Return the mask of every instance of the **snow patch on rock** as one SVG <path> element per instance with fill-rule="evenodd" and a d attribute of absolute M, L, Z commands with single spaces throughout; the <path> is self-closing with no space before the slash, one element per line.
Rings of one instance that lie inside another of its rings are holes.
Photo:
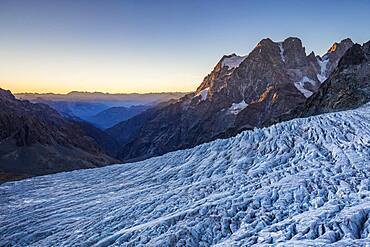
<path fill-rule="evenodd" d="M 233 103 L 229 109 L 229 112 L 236 115 L 241 111 L 247 107 L 248 105 L 243 99 L 241 102 L 237 103 Z"/>
<path fill-rule="evenodd" d="M 239 66 L 244 60 L 247 56 L 242 56 L 234 55 L 230 57 L 225 57 L 222 62 L 222 67 L 227 66 L 229 70 L 230 69 L 233 69 L 239 67 Z"/>
<path fill-rule="evenodd" d="M 295 83 L 295 87 L 307 98 L 309 97 L 314 93 L 309 90 L 308 90 L 303 86 L 307 83 L 309 83 L 313 85 L 315 82 L 311 79 L 306 76 L 304 76 L 300 81 L 296 82 Z"/>
<path fill-rule="evenodd" d="M 201 96 L 201 101 L 203 101 L 207 99 L 208 97 L 209 87 L 206 88 L 202 90 L 197 94 L 196 93 L 196 97 Z"/>
<path fill-rule="evenodd" d="M 322 83 L 323 82 L 327 79 L 327 74 L 326 76 L 327 71 L 327 67 L 329 60 L 330 59 L 325 56 L 321 59 L 317 58 L 317 60 L 320 66 L 320 73 L 318 74 L 317 75 L 318 80 Z"/>
<path fill-rule="evenodd" d="M 280 51 L 281 60 L 284 62 L 285 62 L 284 51 L 283 46 L 283 42 L 278 42 L 278 44 Z"/>

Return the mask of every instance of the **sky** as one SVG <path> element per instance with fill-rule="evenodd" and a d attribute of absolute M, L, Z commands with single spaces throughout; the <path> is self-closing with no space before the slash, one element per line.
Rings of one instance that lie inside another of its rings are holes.
<path fill-rule="evenodd" d="M 45 92 L 64 93 L 75 90 L 80 91 L 97 91 L 113 93 L 183 91 L 193 91 L 224 54 L 236 53 L 240 55 L 247 55 L 261 39 L 268 37 L 275 41 L 280 41 L 290 36 L 300 37 L 308 52 L 313 51 L 317 54 L 322 54 L 336 41 L 349 37 L 355 42 L 362 43 L 370 40 L 370 0 L 329 0 L 325 1 L 313 0 L 256 1 L 252 0 L 237 1 L 215 0 L 104 0 L 62 0 L 0 0 L 0 87 L 16 92 Z"/>

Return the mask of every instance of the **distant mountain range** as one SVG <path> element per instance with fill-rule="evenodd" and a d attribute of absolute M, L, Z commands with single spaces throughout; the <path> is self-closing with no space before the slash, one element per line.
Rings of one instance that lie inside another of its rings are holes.
<path fill-rule="evenodd" d="M 66 94 L 42 93 L 19 93 L 14 95 L 18 98 L 33 101 L 41 100 L 52 101 L 81 102 L 89 102 L 87 103 L 95 102 L 104 103 L 111 106 L 115 105 L 126 106 L 141 104 L 155 104 L 161 102 L 167 101 L 171 99 L 177 99 L 181 97 L 187 93 L 180 92 L 174 92 L 152 93 L 120 93 L 114 94 L 98 92 L 85 92 L 73 91 Z"/>
<path fill-rule="evenodd" d="M 349 39 L 345 39 L 338 43 L 334 43 L 322 57 L 311 53 L 307 55 L 300 39 L 296 38 L 288 38 L 282 42 L 274 42 L 270 39 L 262 39 L 248 56 L 231 55 L 223 56 L 210 74 L 206 76 L 201 84 L 194 93 L 188 94 L 172 104 L 157 107 L 150 111 L 146 111 L 106 131 L 112 136 L 130 136 L 118 140 L 121 146 L 118 156 L 122 161 L 138 160 L 162 154 L 179 149 L 187 148 L 222 137 L 232 136 L 244 130 L 263 126 L 272 119 L 276 119 L 286 113 L 305 103 L 309 97 L 318 92 L 327 78 L 332 74 L 341 58 L 354 43 Z M 138 121 L 141 125 L 133 124 Z"/>
<path fill-rule="evenodd" d="M 36 103 L 43 103 L 48 105 L 56 110 L 65 117 L 72 118 L 80 118 L 98 127 L 103 129 L 111 127 L 120 122 L 128 119 L 136 115 L 144 110 L 154 106 L 160 103 L 179 98 L 185 95 L 185 93 L 178 92 L 160 93 L 152 93 L 140 94 L 136 93 L 126 94 L 113 94 L 96 92 L 92 93 L 86 92 L 71 92 L 67 94 L 59 94 L 47 93 L 43 94 L 33 93 L 28 93 L 14 94 L 17 98 L 30 101 Z"/>

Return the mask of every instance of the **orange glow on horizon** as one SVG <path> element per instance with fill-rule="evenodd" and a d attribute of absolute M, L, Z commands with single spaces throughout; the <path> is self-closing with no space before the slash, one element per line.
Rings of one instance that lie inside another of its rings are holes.
<path fill-rule="evenodd" d="M 50 83 L 44 86 L 38 84 L 32 83 L 10 82 L 0 82 L 0 88 L 7 90 L 10 90 L 13 94 L 26 93 L 38 93 L 42 94 L 45 93 L 66 94 L 73 91 L 88 92 L 97 92 L 114 94 L 123 93 L 142 93 L 140 94 L 149 93 L 176 92 L 191 92 L 195 90 L 196 86 L 181 86 L 169 88 L 151 87 L 151 88 L 143 86 L 144 87 L 132 87 L 134 88 L 126 87 L 118 87 L 111 89 L 105 87 L 103 83 L 99 86 L 95 87 L 82 87 L 78 86 L 65 88 L 66 87 L 58 87 L 54 85 L 63 85 L 63 83 Z M 130 85 L 125 83 L 119 83 L 118 85 Z M 33 86 L 28 86 L 31 84 Z"/>

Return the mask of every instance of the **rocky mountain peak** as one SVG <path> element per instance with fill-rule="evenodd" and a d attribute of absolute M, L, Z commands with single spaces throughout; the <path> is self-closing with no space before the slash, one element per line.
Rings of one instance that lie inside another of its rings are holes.
<path fill-rule="evenodd" d="M 339 52 L 343 53 L 354 44 L 350 38 L 345 38 L 347 39 L 344 39 L 338 43 L 336 42 L 329 48 L 327 53 Z"/>
<path fill-rule="evenodd" d="M 298 49 L 302 48 L 302 42 L 299 38 L 295 37 L 290 37 L 286 38 L 283 42 L 284 44 L 288 46 L 288 45 L 292 47 L 296 47 Z"/>
<path fill-rule="evenodd" d="M 336 42 L 328 49 L 327 53 L 323 56 L 323 60 L 328 59 L 332 60 L 333 61 L 337 60 L 335 66 L 336 67 L 339 60 L 349 48 L 353 46 L 354 44 L 351 39 L 348 38 L 343 40 L 338 43 Z"/>
<path fill-rule="evenodd" d="M 304 66 L 307 64 L 306 59 L 306 54 L 305 49 L 302 44 L 301 40 L 298 38 L 293 37 L 289 37 L 282 42 L 282 47 L 284 50 L 284 55 L 286 59 L 286 63 L 285 63 L 288 68 L 294 68 L 302 66 Z"/>
<path fill-rule="evenodd" d="M 325 81 L 334 70 L 337 66 L 339 61 L 341 58 L 349 48 L 353 46 L 354 43 L 353 43 L 351 39 L 348 38 L 343 40 L 338 43 L 336 42 L 329 48 L 327 53 L 323 56 L 318 58 L 317 60 L 320 67 L 320 73 L 318 73 L 318 77 L 320 81 L 321 82 Z"/>
<path fill-rule="evenodd" d="M 11 99 L 15 99 L 15 97 L 11 92 L 10 90 L 5 90 L 1 88 L 0 89 L 0 98 Z"/>
<path fill-rule="evenodd" d="M 302 105 L 289 114 L 288 118 L 316 115 L 322 113 L 343 110 L 352 109 L 370 101 L 370 76 L 369 51 L 370 41 L 362 46 L 358 44 L 355 44 L 347 50 L 340 60 L 337 67 L 325 82 L 320 86 L 319 90 Z M 338 44 L 336 48 L 338 50 Z"/>
<path fill-rule="evenodd" d="M 252 62 L 263 62 L 268 61 L 274 64 L 279 64 L 284 67 L 291 68 L 300 67 L 298 66 L 303 66 L 308 62 L 305 62 L 306 58 L 305 48 L 303 47 L 300 39 L 295 37 L 290 37 L 281 42 L 275 42 L 268 38 L 261 40 L 256 46 L 253 51 L 249 54 L 248 59 Z"/>
<path fill-rule="evenodd" d="M 269 57 L 273 59 L 282 57 L 283 47 L 281 46 L 283 42 L 278 43 L 273 41 L 269 38 L 265 38 L 260 41 L 248 56 L 249 57 L 254 58 L 259 57 L 265 60 L 268 56 Z"/>
<path fill-rule="evenodd" d="M 275 43 L 269 38 L 265 38 L 261 40 L 256 46 L 256 48 L 266 47 L 273 46 Z"/>
<path fill-rule="evenodd" d="M 178 102 L 155 110 L 151 113 L 144 114 L 127 122 L 123 127 L 114 129 L 110 134 L 114 136 L 119 132 L 126 132 L 126 126 L 134 126 L 130 139 L 122 141 L 122 146 L 119 157 L 123 160 L 139 159 L 161 154 L 181 148 L 188 148 L 220 137 L 238 133 L 242 130 L 261 126 L 267 120 L 278 117 L 310 99 L 334 69 L 346 49 L 352 46 L 352 41 L 346 39 L 336 44 L 325 57 L 316 56 L 312 51 L 307 57 L 306 52 L 301 40 L 295 37 L 290 37 L 281 42 L 275 42 L 268 38 L 262 39 L 246 57 L 233 54 L 223 56 L 213 69 L 211 73 L 206 76 L 196 92 L 188 95 Z M 136 119 L 146 119 L 144 123 L 137 128 Z"/>
<path fill-rule="evenodd" d="M 316 58 L 316 56 L 314 52 L 313 51 L 306 57 L 315 58 Z"/>
<path fill-rule="evenodd" d="M 214 69 L 203 81 L 196 91 L 196 96 L 199 96 L 199 102 L 213 98 L 222 88 L 226 90 L 228 95 L 234 97 L 231 101 L 237 100 L 239 103 L 241 95 L 247 101 L 256 100 L 261 92 L 268 86 L 272 84 L 292 83 L 306 98 L 316 92 L 321 83 L 329 76 L 336 67 L 339 60 L 348 48 L 352 46 L 353 42 L 349 39 L 345 39 L 336 44 L 335 42 L 324 57 L 316 56 L 312 51 L 308 56 L 300 38 L 294 37 L 289 37 L 281 42 L 275 42 L 269 38 L 262 39 L 251 52 L 248 56 L 239 56 L 234 53 L 230 55 L 223 56 Z M 251 90 L 257 94 L 250 95 L 247 90 Z M 210 97 L 203 96 L 207 93 Z M 245 77 L 245 80 L 240 79 Z"/>

